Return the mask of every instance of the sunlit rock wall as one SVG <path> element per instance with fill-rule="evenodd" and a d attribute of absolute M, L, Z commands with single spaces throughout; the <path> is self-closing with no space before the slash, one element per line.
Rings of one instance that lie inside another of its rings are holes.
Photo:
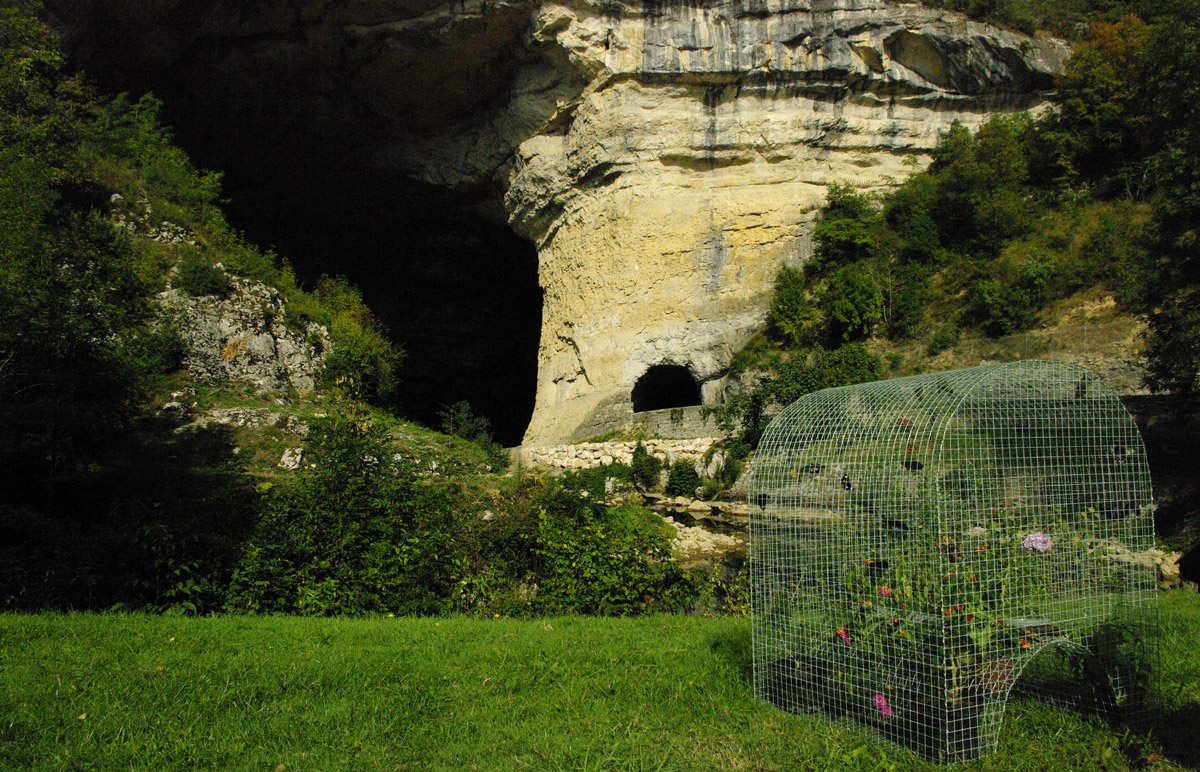
<path fill-rule="evenodd" d="M 1038 108 L 1066 56 L 1065 46 L 997 30 L 915 4 L 857 0 L 760 0 L 628 4 L 577 1 L 541 4 L 531 34 L 536 44 L 558 51 L 573 70 L 591 77 L 578 98 L 562 104 L 542 132 L 522 143 L 509 175 L 505 203 L 512 224 L 538 245 L 540 282 L 545 292 L 536 407 L 525 443 L 582 437 L 632 410 L 628 395 L 639 377 L 653 364 L 685 364 L 700 384 L 706 402 L 718 398 L 730 357 L 765 320 L 772 279 L 782 263 L 801 264 L 811 252 L 810 227 L 831 182 L 870 189 L 896 182 L 924 164 L 940 133 L 957 120 L 973 128 L 995 113 Z"/>

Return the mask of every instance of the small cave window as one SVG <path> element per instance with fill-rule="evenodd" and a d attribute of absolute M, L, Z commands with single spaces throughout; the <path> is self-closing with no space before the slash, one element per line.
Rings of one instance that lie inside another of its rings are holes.
<path fill-rule="evenodd" d="M 632 391 L 631 396 L 634 412 L 640 412 L 696 405 L 702 404 L 700 388 L 687 366 L 661 364 L 652 366 L 639 378 Z"/>

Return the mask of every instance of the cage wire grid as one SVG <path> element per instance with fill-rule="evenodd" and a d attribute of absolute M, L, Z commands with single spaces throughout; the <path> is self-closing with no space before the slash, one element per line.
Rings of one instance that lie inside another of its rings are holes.
<path fill-rule="evenodd" d="M 784 409 L 767 428 L 754 457 L 749 488 L 753 666 L 755 694 L 791 711 L 816 711 L 857 725 L 934 760 L 966 761 L 994 748 L 1008 701 L 1016 686 L 1050 702 L 1136 718 L 1144 707 L 1156 653 L 1155 566 L 1145 558 L 1154 545 L 1150 480 L 1144 445 L 1130 414 L 1102 381 L 1080 367 L 1051 361 L 1020 361 L 830 389 L 807 395 Z"/>

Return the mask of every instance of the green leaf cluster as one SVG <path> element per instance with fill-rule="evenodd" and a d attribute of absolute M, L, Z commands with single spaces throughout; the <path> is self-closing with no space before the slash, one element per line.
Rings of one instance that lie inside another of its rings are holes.
<path fill-rule="evenodd" d="M 305 468 L 294 484 L 280 487 L 274 493 L 243 552 L 230 605 L 233 609 L 310 614 L 353 614 L 379 612 L 430 614 L 447 610 L 459 561 L 448 504 L 427 487 L 418 486 L 411 466 L 395 456 L 384 429 L 352 405 L 313 426 L 304 451 Z"/>
<path fill-rule="evenodd" d="M 493 439 L 490 422 L 486 417 L 475 414 L 467 401 L 461 401 L 451 406 L 445 407 L 438 413 L 441 431 L 446 434 L 463 438 L 480 446 L 487 455 L 491 466 L 498 470 L 507 469 L 511 460 L 508 451 Z"/>
<path fill-rule="evenodd" d="M 695 469 L 694 463 L 680 458 L 672 464 L 669 471 L 665 491 L 668 495 L 692 497 L 695 491 L 700 485 L 700 478 Z"/>

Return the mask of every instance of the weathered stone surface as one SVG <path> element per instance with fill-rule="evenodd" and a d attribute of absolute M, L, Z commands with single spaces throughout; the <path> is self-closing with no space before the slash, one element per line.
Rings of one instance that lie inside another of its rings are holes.
<path fill-rule="evenodd" d="M 277 290 L 254 280 L 231 277 L 231 290 L 228 297 L 206 296 L 194 297 L 175 288 L 159 293 L 157 299 L 166 316 L 176 323 L 186 348 L 185 365 L 194 379 L 211 382 L 229 380 L 246 382 L 265 393 L 292 388 L 308 390 L 314 388 L 324 356 L 333 348 L 327 330 L 321 325 L 309 322 L 302 331 L 293 329 L 284 322 L 284 304 Z"/>
<path fill-rule="evenodd" d="M 520 449 L 518 459 L 521 464 L 527 466 L 545 466 L 572 469 L 594 468 L 617 462 L 630 464 L 638 441 L 619 441 L 613 442 L 570 444 L 545 447 L 535 447 L 525 446 Z M 719 437 L 703 437 L 690 439 L 650 439 L 641 441 L 651 455 L 664 462 L 670 462 L 677 458 L 684 458 L 696 464 L 699 474 L 705 455 L 723 439 Z"/>
<path fill-rule="evenodd" d="M 809 257 L 811 224 L 830 182 L 879 189 L 921 167 L 941 132 L 956 119 L 973 128 L 996 112 L 1039 108 L 1068 52 L 1063 44 L 1005 32 L 914 2 L 878 0 L 387 0 L 381 2 L 184 0 L 49 0 L 77 60 L 105 62 L 110 82 L 156 83 L 198 135 L 229 154 L 229 162 L 281 177 L 294 173 L 280 155 L 339 170 L 362 169 L 452 191 L 475 210 L 507 221 L 538 247 L 538 279 L 544 294 L 535 406 L 523 444 L 544 445 L 579 438 L 630 415 L 630 389 L 651 365 L 687 366 L 708 404 L 719 398 L 730 357 L 764 321 L 771 282 L 781 263 L 799 264 Z"/>
<path fill-rule="evenodd" d="M 1037 108 L 1067 52 L 1064 46 L 1004 32 L 918 5 L 855 0 L 816 3 L 797 0 L 753 4 L 715 0 L 707 3 L 623 4 L 614 12 L 590 2 L 543 2 L 531 35 L 546 49 L 561 49 L 572 68 L 591 79 L 576 100 L 562 104 L 546 130 L 522 143 L 509 176 L 505 201 L 513 226 L 537 243 L 545 298 L 536 408 L 525 441 L 531 444 L 584 433 L 606 421 L 647 368 L 657 364 L 686 365 L 699 383 L 706 402 L 717 399 L 730 357 L 765 320 L 767 294 L 780 263 L 800 264 L 810 255 L 810 226 L 831 182 L 871 189 L 908 175 L 955 119 L 973 128 L 997 111 Z"/>

